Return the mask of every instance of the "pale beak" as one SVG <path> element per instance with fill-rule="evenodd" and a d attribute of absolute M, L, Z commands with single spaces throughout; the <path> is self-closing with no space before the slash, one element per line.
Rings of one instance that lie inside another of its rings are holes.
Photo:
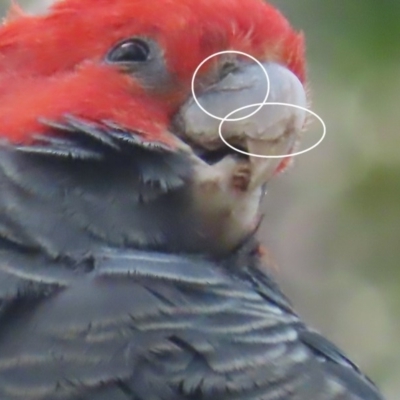
<path fill-rule="evenodd" d="M 224 139 L 231 144 L 255 155 L 264 156 L 278 156 L 288 154 L 292 151 L 299 134 L 304 126 L 307 112 L 303 109 L 307 107 L 307 101 L 305 89 L 297 77 L 284 66 L 274 63 L 263 64 L 269 78 L 269 93 L 266 103 L 284 103 L 290 105 L 265 105 L 256 113 L 248 118 L 237 121 L 228 121 L 223 123 L 221 131 Z M 239 108 L 264 102 L 268 87 L 267 79 L 264 72 L 259 65 L 244 63 L 205 91 L 197 98 L 202 107 L 214 115 L 222 118 Z M 224 145 L 218 134 L 218 129 L 221 121 L 213 118 L 206 114 L 192 98 L 181 108 L 180 119 L 184 126 L 185 135 L 194 143 L 206 149 L 213 150 Z M 255 189 L 270 180 L 278 166 L 282 162 L 283 158 L 265 158 L 250 156 L 252 174 L 249 186 L 249 190 Z M 232 114 L 228 118 L 239 118 L 250 114 L 257 109 L 255 105 Z"/>

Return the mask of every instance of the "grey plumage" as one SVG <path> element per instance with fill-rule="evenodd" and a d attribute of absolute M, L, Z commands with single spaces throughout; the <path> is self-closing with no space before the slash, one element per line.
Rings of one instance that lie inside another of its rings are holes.
<path fill-rule="evenodd" d="M 117 144 L 123 133 L 105 138 L 102 131 L 70 118 L 66 129 L 76 131 L 69 139 L 45 140 L 39 137 L 35 151 L 3 145 L 0 150 L 0 389 L 0 400 L 201 400 L 378 400 L 383 399 L 375 387 L 334 345 L 304 325 L 269 274 L 260 265 L 256 239 L 252 236 L 229 254 L 216 254 L 212 243 L 205 235 L 190 202 L 190 168 L 184 155 L 159 148 L 155 158 L 151 150 L 132 144 L 127 158 Z M 64 125 L 54 125 L 52 129 L 63 130 Z M 127 198 L 126 185 L 132 188 Z"/>
<path fill-rule="evenodd" d="M 112 399 L 267 399 L 292 400 L 319 399 L 377 400 L 381 398 L 371 383 L 330 343 L 305 327 L 270 278 L 259 270 L 253 248 L 247 244 L 224 262 L 212 262 L 199 257 L 170 255 L 151 252 L 106 250 L 97 254 L 91 270 L 74 268 L 60 262 L 43 266 L 45 260 L 29 261 L 29 271 L 22 262 L 23 256 L 0 267 L 2 298 L 8 291 L 9 305 L 3 310 L 0 340 L 0 397 L 7 400 L 78 399 L 102 400 L 107 392 Z M 277 300 L 286 306 L 286 310 L 277 304 Z"/>

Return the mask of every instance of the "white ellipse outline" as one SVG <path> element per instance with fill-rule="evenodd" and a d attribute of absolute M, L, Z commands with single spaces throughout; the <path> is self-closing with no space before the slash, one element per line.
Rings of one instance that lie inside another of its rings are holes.
<path fill-rule="evenodd" d="M 262 109 L 268 98 L 270 93 L 270 81 L 269 76 L 266 70 L 260 61 L 259 61 L 254 57 L 246 53 L 239 51 L 231 50 L 227 50 L 214 53 L 206 58 L 199 64 L 194 73 L 192 77 L 191 86 L 192 95 L 195 102 L 200 109 L 209 116 L 215 119 L 222 121 L 222 123 L 225 121 L 233 122 L 243 120 L 248 118 L 252 116 Z M 237 54 L 245 56 L 251 59 L 259 65 L 264 73 L 266 77 L 267 83 L 267 90 L 266 95 L 262 103 L 255 103 L 260 106 L 253 112 L 246 116 L 237 118 L 227 119 L 228 116 L 247 107 L 247 106 L 244 107 L 231 112 L 224 118 L 219 117 L 212 114 L 203 108 L 199 102 L 196 96 L 194 88 L 194 82 L 197 74 L 202 65 L 210 59 L 214 57 L 223 54 Z"/>
<path fill-rule="evenodd" d="M 261 105 L 261 107 L 257 111 L 263 107 L 265 105 L 276 105 L 287 106 L 300 109 L 305 111 L 311 114 L 321 122 L 323 129 L 323 133 L 321 137 L 318 142 L 308 148 L 304 150 L 293 153 L 282 155 L 271 155 L 269 156 L 250 153 L 236 148 L 227 142 L 222 135 L 221 129 L 224 122 L 231 120 L 227 119 L 222 120 L 219 126 L 218 133 L 221 139 L 227 146 L 236 151 L 242 154 L 247 155 L 252 157 L 263 158 L 269 159 L 267 158 L 277 159 L 297 156 L 306 153 L 315 148 L 323 141 L 326 135 L 327 128 L 325 123 L 319 115 L 312 111 L 304 107 L 288 103 L 273 102 L 269 103 L 256 103 L 239 108 L 227 114 L 226 118 L 235 113 L 244 109 Z"/>

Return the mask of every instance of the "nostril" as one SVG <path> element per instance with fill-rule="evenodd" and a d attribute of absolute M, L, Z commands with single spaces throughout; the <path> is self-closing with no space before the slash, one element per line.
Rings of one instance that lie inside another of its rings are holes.
<path fill-rule="evenodd" d="M 224 78 L 232 72 L 236 71 L 238 68 L 238 67 L 237 63 L 231 60 L 223 63 L 219 72 L 219 76 L 221 80 L 222 79 Z"/>

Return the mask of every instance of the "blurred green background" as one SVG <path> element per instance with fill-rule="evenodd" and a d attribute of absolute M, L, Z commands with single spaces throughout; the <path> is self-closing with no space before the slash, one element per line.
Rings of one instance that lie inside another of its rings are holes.
<path fill-rule="evenodd" d="M 319 147 L 307 154 L 297 157 L 292 168 L 269 187 L 269 195 L 265 203 L 266 218 L 262 234 L 278 262 L 280 280 L 304 318 L 336 342 L 379 383 L 388 400 L 400 400 L 400 46 L 400 0 L 271 0 L 297 28 L 305 32 L 309 65 L 308 72 L 313 110 L 323 118 L 327 126 L 327 137 Z M 318 123 L 314 122 L 304 138 L 306 143 L 315 143 L 322 133 Z"/>
<path fill-rule="evenodd" d="M 265 202 L 265 219 L 261 234 L 279 266 L 278 278 L 304 318 L 342 347 L 380 386 L 389 400 L 400 400 L 400 154 L 400 0 L 272 0 L 297 28 L 305 31 L 309 64 L 308 68 L 312 108 L 325 120 L 328 129 L 326 139 L 319 147 L 307 154 L 297 157 L 292 168 L 269 186 L 269 193 Z M 321 134 L 320 126 L 315 121 L 304 137 L 305 146 L 316 142 Z M 25 9 L 33 12 L 42 9 L 48 1 L 19 1 Z M 0 0 L 0 14 L 5 14 L 9 1 Z"/>

